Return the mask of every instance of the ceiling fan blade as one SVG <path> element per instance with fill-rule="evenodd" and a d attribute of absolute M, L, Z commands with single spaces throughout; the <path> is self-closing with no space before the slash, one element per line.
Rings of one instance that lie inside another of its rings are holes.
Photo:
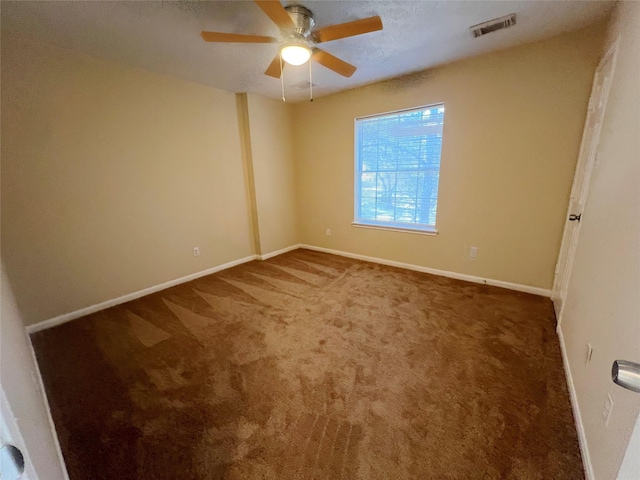
<path fill-rule="evenodd" d="M 265 72 L 265 75 L 271 76 L 271 77 L 279 79 L 281 75 L 281 65 L 280 54 L 277 54 Z M 285 62 L 282 63 L 282 69 L 285 65 Z"/>
<path fill-rule="evenodd" d="M 311 59 L 324 66 L 345 77 L 351 77 L 356 70 L 356 67 L 336 57 L 325 51 L 315 48 Z"/>
<path fill-rule="evenodd" d="M 250 43 L 271 43 L 278 42 L 276 38 L 266 36 L 250 35 L 237 34 L 216 32 L 202 31 L 201 35 L 204 40 L 208 42 Z"/>
<path fill-rule="evenodd" d="M 341 24 L 324 27 L 313 32 L 314 40 L 318 43 L 320 43 L 343 38 L 381 30 L 383 29 L 381 18 L 378 15 L 366 18 Z"/>
<path fill-rule="evenodd" d="M 295 26 L 291 18 L 279 0 L 254 0 L 255 2 L 274 23 L 281 29 L 291 29 Z"/>

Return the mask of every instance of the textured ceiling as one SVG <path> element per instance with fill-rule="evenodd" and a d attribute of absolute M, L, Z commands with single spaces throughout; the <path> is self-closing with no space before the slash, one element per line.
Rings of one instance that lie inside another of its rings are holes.
<path fill-rule="evenodd" d="M 279 30 L 253 1 L 88 1 L 14 2 L 2 1 L 2 35 L 17 35 L 150 70 L 235 92 L 251 92 L 274 98 L 281 98 L 281 82 L 263 73 L 277 52 L 277 44 L 223 44 L 205 43 L 200 36 L 201 30 L 268 35 L 281 38 Z M 407 74 L 464 58 L 537 40 L 586 26 L 606 17 L 614 2 L 606 0 L 578 1 L 551 0 L 543 1 L 370 1 L 322 1 L 288 2 L 302 3 L 313 11 L 317 28 L 379 14 L 385 30 L 325 43 L 320 47 L 359 68 L 351 78 L 344 77 L 313 63 L 314 96 L 318 97 L 377 81 Z M 288 102 L 308 98 L 309 67 L 288 67 L 285 71 L 285 87 Z M 469 26 L 511 13 L 517 13 L 517 25 L 473 40 L 468 30 Z"/>

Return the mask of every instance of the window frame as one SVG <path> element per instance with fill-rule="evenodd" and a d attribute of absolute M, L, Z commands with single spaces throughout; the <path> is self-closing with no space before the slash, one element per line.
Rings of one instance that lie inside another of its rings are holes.
<path fill-rule="evenodd" d="M 433 225 L 402 222 L 367 220 L 366 221 L 359 217 L 360 209 L 361 187 L 361 165 L 359 155 L 359 151 L 360 141 L 358 133 L 358 122 L 365 119 L 388 116 L 440 107 L 445 108 L 445 102 L 438 102 L 436 103 L 403 109 L 395 110 L 357 117 L 354 120 L 354 219 L 351 223 L 352 226 L 360 228 L 383 230 L 426 235 L 438 235 L 437 223 L 438 219 L 436 206 L 436 220 Z M 440 162 L 438 166 L 438 189 L 437 197 L 438 201 L 440 197 L 440 180 L 442 153 L 442 143 L 440 149 Z M 444 139 L 444 121 L 443 119 L 442 136 L 442 142 Z"/>

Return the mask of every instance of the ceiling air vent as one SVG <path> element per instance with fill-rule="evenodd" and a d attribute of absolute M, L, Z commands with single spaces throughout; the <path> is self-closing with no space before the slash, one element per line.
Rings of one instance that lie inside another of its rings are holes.
<path fill-rule="evenodd" d="M 489 33 L 512 26 L 516 24 L 516 14 L 514 13 L 469 27 L 473 37 L 476 38 Z"/>

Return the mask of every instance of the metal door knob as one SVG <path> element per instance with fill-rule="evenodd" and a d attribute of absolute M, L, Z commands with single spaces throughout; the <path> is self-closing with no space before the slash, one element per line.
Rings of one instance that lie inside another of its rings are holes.
<path fill-rule="evenodd" d="M 10 480 L 18 480 L 24 471 L 24 459 L 22 454 L 18 448 L 12 445 L 7 445 L 3 444 L 0 448 L 0 478 Z"/>
<path fill-rule="evenodd" d="M 612 378 L 613 382 L 629 390 L 640 393 L 640 364 L 623 360 L 617 360 L 613 362 L 612 369 Z"/>

